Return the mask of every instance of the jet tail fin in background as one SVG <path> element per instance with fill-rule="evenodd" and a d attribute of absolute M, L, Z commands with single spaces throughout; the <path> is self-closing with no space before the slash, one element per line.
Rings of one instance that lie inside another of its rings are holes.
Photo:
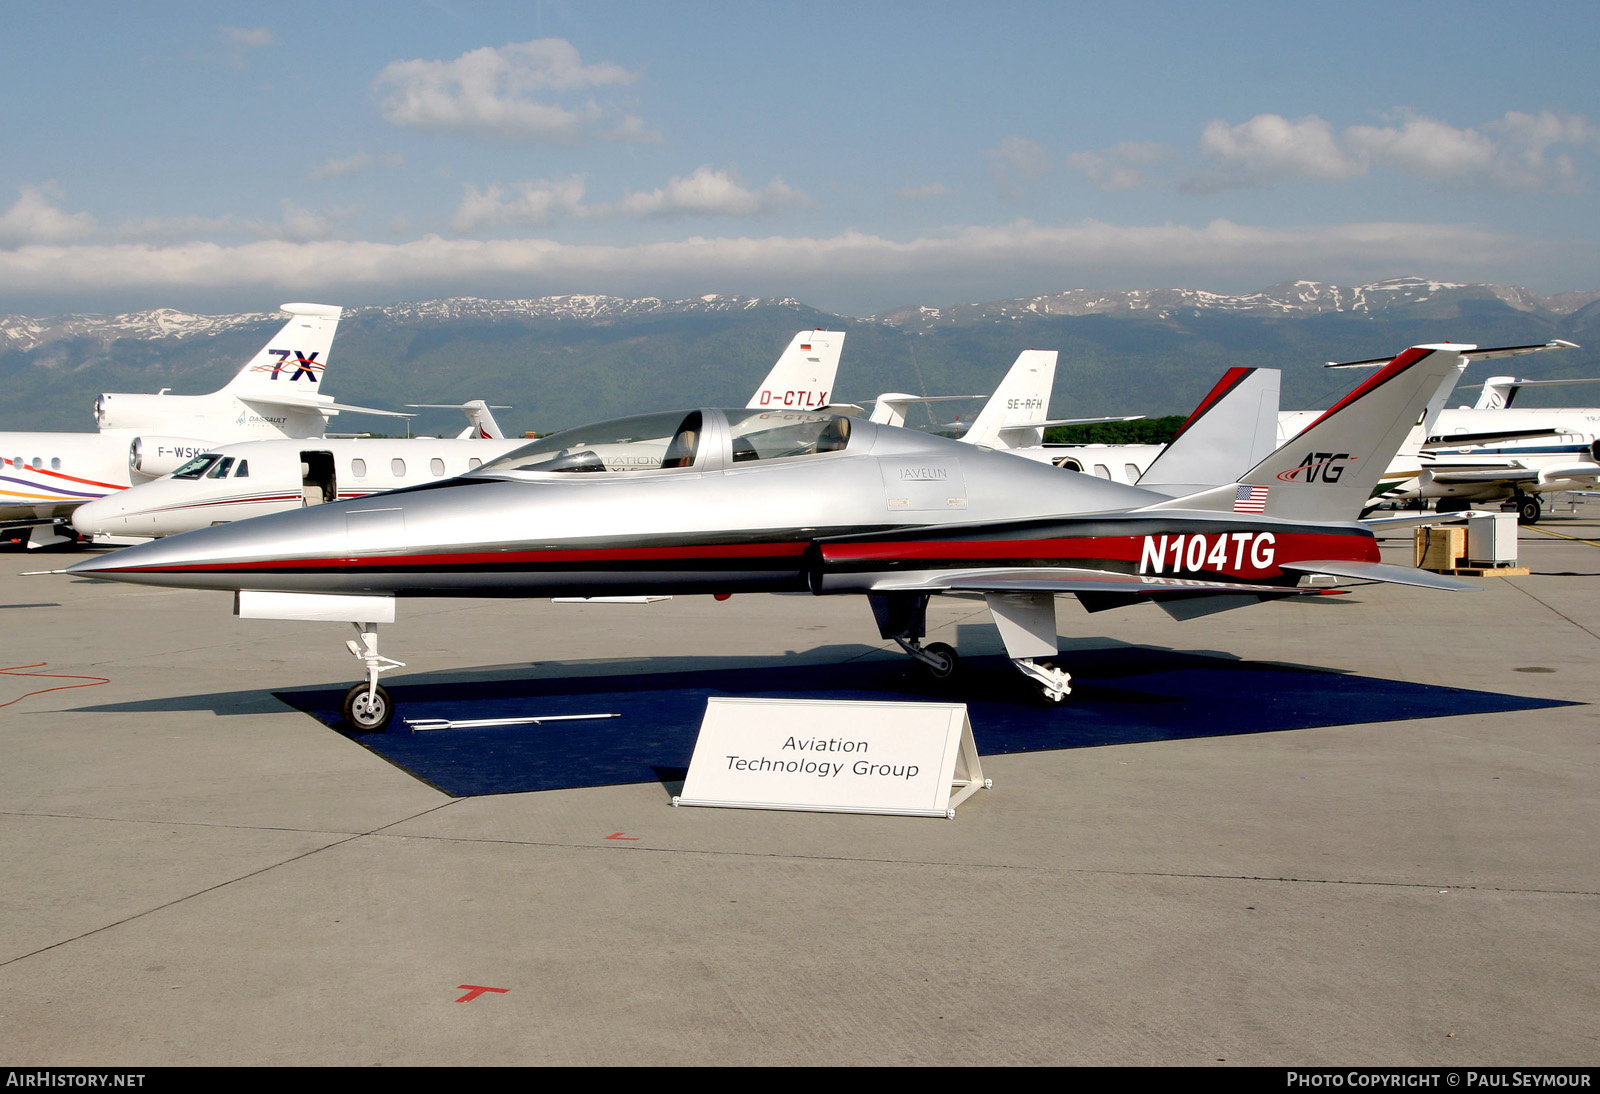
<path fill-rule="evenodd" d="M 1158 503 L 1153 509 L 1179 508 L 1267 514 L 1283 520 L 1350 521 L 1357 519 L 1399 449 L 1444 384 L 1454 385 L 1474 345 L 1440 344 L 1410 347 L 1310 425 L 1231 484 Z"/>
<path fill-rule="evenodd" d="M 463 411 L 466 415 L 469 424 L 461 433 L 457 434 L 457 439 L 504 439 L 504 434 L 492 413 L 492 409 L 510 409 L 510 406 L 500 405 L 491 406 L 484 400 L 479 399 L 460 404 L 405 404 L 411 409 L 451 409 Z"/>
<path fill-rule="evenodd" d="M 1057 351 L 1031 349 L 1022 351 L 961 441 L 996 449 L 1013 449 L 1042 445 L 1043 430 L 1048 421 L 1048 410 L 1058 355 Z"/>
<path fill-rule="evenodd" d="M 295 403 L 302 403 L 307 395 L 318 394 L 342 311 L 341 307 L 308 303 L 287 303 L 280 307 L 292 317 L 221 391 L 246 399 L 274 403 L 280 396 L 291 395 Z"/>
<path fill-rule="evenodd" d="M 1277 445 L 1276 437 L 1281 374 L 1277 369 L 1235 367 L 1228 370 L 1139 479 L 1136 485 L 1174 496 L 1189 494 L 1211 487 L 1236 482 L 1240 476 L 1269 455 Z"/>
<path fill-rule="evenodd" d="M 747 404 L 750 409 L 817 409 L 827 404 L 832 391 L 846 332 L 816 329 L 797 333 Z"/>

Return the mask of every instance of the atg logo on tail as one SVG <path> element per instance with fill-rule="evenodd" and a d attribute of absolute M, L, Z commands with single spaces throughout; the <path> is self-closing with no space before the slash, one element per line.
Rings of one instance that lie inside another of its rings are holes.
<path fill-rule="evenodd" d="M 1318 481 L 1331 484 L 1338 482 L 1348 463 L 1340 461 L 1356 462 L 1348 453 L 1311 452 L 1306 455 L 1299 466 L 1278 474 L 1275 478 L 1287 482 L 1314 483 Z"/>
<path fill-rule="evenodd" d="M 309 356 L 298 350 L 268 349 L 267 353 L 279 359 L 275 364 L 264 364 L 253 367 L 252 372 L 268 372 L 271 380 L 277 380 L 284 371 L 290 367 L 290 357 L 294 357 L 293 372 L 289 378 L 291 382 L 299 380 L 303 377 L 314 383 L 318 381 L 325 366 L 315 360 L 321 351 L 313 351 Z"/>

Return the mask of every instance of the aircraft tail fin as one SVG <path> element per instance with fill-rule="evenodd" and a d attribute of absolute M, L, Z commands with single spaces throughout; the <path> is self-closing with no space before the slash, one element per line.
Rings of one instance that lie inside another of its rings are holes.
<path fill-rule="evenodd" d="M 504 434 L 492 413 L 492 409 L 507 409 L 511 407 L 501 405 L 491 406 L 481 399 L 476 399 L 460 404 L 405 404 L 411 409 L 450 409 L 463 411 L 466 415 L 468 424 L 464 430 L 456 435 L 456 439 L 504 439 Z"/>
<path fill-rule="evenodd" d="M 469 425 L 459 436 L 464 439 L 504 439 L 505 435 L 499 426 L 492 412 L 493 408 L 482 399 L 475 399 L 463 404 L 462 408 L 466 413 Z M 509 406 L 500 406 L 499 409 L 509 409 Z"/>
<path fill-rule="evenodd" d="M 1485 381 L 1474 409 L 1488 409 L 1497 410 L 1509 408 L 1519 392 L 1521 386 L 1515 377 L 1507 376 L 1494 376 Z"/>
<path fill-rule="evenodd" d="M 827 404 L 833 387 L 846 332 L 815 329 L 797 333 L 748 403 L 747 408 L 815 409 Z"/>
<path fill-rule="evenodd" d="M 1265 514 L 1288 520 L 1351 521 L 1358 518 L 1394 457 L 1443 385 L 1453 385 L 1474 345 L 1436 344 L 1410 347 L 1235 482 L 1162 502 L 1151 508 L 1182 508 Z"/>
<path fill-rule="evenodd" d="M 281 396 L 292 396 L 295 403 L 304 402 L 307 395 L 318 395 L 342 309 L 337 306 L 306 303 L 287 303 L 280 307 L 292 317 L 221 391 L 258 402 L 275 402 Z"/>
<path fill-rule="evenodd" d="M 1008 450 L 1042 444 L 1058 355 L 1057 351 L 1030 349 L 1022 352 L 961 440 L 991 448 Z"/>
<path fill-rule="evenodd" d="M 1277 446 L 1276 437 L 1281 375 L 1277 369 L 1236 367 L 1228 370 L 1142 475 L 1136 485 L 1175 496 L 1237 481 L 1239 476 L 1268 456 Z"/>

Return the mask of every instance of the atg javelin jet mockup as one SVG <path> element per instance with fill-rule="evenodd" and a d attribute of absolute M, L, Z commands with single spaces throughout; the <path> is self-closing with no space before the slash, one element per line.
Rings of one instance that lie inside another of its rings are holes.
<path fill-rule="evenodd" d="M 922 642 L 928 597 L 952 592 L 984 595 L 1014 664 L 1053 701 L 1069 693 L 1069 675 L 1037 659 L 1057 653 L 1054 597 L 1071 592 L 1091 611 L 1151 600 L 1179 620 L 1300 593 L 1301 577 L 1317 573 L 1455 589 L 1468 583 L 1381 562 L 1373 534 L 1355 520 L 1392 456 L 1442 382 L 1457 375 L 1465 345 L 1430 345 L 1408 349 L 1293 440 L 1229 483 L 1180 495 L 1106 481 L 933 436 L 817 411 L 703 409 L 629 418 L 553 433 L 455 480 L 196 531 L 78 563 L 66 573 L 140 583 L 232 591 L 242 617 L 347 621 L 360 633 L 349 645 L 367 673 L 345 698 L 345 717 L 358 728 L 379 729 L 392 717 L 393 703 L 377 675 L 401 664 L 378 654 L 376 625 L 393 620 L 397 598 L 413 596 L 601 596 L 782 591 L 866 595 L 885 639 L 892 639 L 937 677 L 956 670 L 955 650 Z"/>

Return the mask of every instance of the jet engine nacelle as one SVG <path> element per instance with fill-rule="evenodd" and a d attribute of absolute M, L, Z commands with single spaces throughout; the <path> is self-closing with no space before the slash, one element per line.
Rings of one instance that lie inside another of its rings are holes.
<path fill-rule="evenodd" d="M 130 431 L 164 427 L 169 428 L 178 423 L 173 420 L 179 417 L 189 418 L 203 412 L 201 403 L 206 397 L 172 396 L 164 388 L 161 394 L 121 393 L 101 393 L 94 403 L 94 414 L 97 428 L 101 431 L 126 430 Z"/>
<path fill-rule="evenodd" d="M 154 435 L 143 435 L 132 439 L 129 452 L 129 467 L 132 474 L 142 479 L 153 479 L 171 473 L 193 458 L 215 448 L 214 442 L 199 439 Z"/>

